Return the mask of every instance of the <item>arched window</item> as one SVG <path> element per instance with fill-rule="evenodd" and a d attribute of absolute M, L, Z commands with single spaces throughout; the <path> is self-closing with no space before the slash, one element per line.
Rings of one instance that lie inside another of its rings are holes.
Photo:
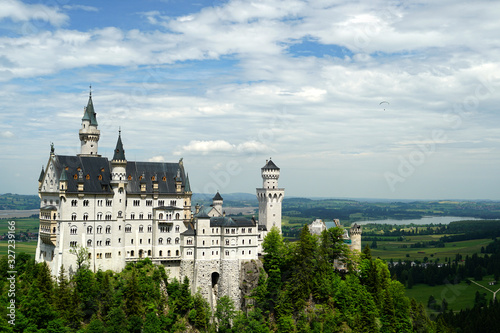
<path fill-rule="evenodd" d="M 177 226 L 175 228 L 175 232 L 179 232 L 180 228 L 181 227 Z"/>
<path fill-rule="evenodd" d="M 167 252 L 167 256 L 170 257 L 171 255 L 171 250 L 168 250 Z"/>
<path fill-rule="evenodd" d="M 178 213 L 176 213 L 175 218 L 176 219 L 178 220 L 180 218 L 180 214 Z"/>
<path fill-rule="evenodd" d="M 140 225 L 139 228 L 139 232 L 141 232 L 142 234 L 144 227 L 143 229 L 143 225 Z"/>
<path fill-rule="evenodd" d="M 148 230 L 147 228 L 148 232 L 150 232 L 152 231 L 152 226 L 150 225 L 148 225 Z"/>
<path fill-rule="evenodd" d="M 130 253 L 130 254 L 133 258 L 134 254 L 134 250 L 133 249 Z"/>
<path fill-rule="evenodd" d="M 175 244 L 179 244 L 180 239 L 179 238 L 178 236 L 175 240 Z"/>
<path fill-rule="evenodd" d="M 92 245 L 92 240 L 90 239 L 88 240 L 87 241 L 87 247 L 91 247 Z"/>
<path fill-rule="evenodd" d="M 179 250 L 176 250 L 176 256 L 179 256 Z"/>
<path fill-rule="evenodd" d="M 151 256 L 151 250 L 148 250 L 148 256 Z"/>
<path fill-rule="evenodd" d="M 162 254 L 162 250 L 159 251 L 159 255 L 161 258 Z"/>
<path fill-rule="evenodd" d="M 77 214 L 76 213 L 72 213 L 72 221 L 76 221 L 77 217 Z"/>
<path fill-rule="evenodd" d="M 88 214 L 86 213 L 84 213 L 83 218 L 84 221 L 87 221 L 88 219 Z"/>
<path fill-rule="evenodd" d="M 77 228 L 76 226 L 72 226 L 70 230 L 70 234 L 72 235 L 76 235 L 77 233 Z"/>
<path fill-rule="evenodd" d="M 163 244 L 163 238 L 159 238 L 158 243 L 158 244 L 162 245 L 160 244 Z"/>
<path fill-rule="evenodd" d="M 171 238 L 169 238 L 171 237 L 167 238 L 167 244 L 170 244 L 171 242 Z"/>
<path fill-rule="evenodd" d="M 159 219 L 162 220 L 163 218 L 163 213 L 160 213 L 159 215 Z"/>
<path fill-rule="evenodd" d="M 87 233 L 90 234 L 92 233 L 92 228 L 93 230 L 92 226 L 88 226 L 87 229 Z"/>
<path fill-rule="evenodd" d="M 108 246 L 112 245 L 111 244 L 111 240 L 109 238 L 107 239 L 106 240 L 105 245 Z"/>
<path fill-rule="evenodd" d="M 106 226 L 106 234 L 110 234 L 111 232 L 111 226 L 107 225 L 109 226 Z"/>

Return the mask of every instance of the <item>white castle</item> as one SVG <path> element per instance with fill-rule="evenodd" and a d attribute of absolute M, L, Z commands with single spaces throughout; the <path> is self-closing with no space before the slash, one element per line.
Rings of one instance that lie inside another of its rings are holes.
<path fill-rule="evenodd" d="M 192 292 L 200 291 L 213 307 L 220 296 L 229 295 L 239 305 L 241 296 L 239 275 L 243 263 L 258 259 L 263 238 L 271 227 L 275 226 L 281 230 L 281 206 L 285 189 L 277 187 L 280 169 L 269 159 L 262 169 L 263 187 L 257 189 L 260 220 L 224 216 L 222 196 L 217 192 L 210 208 L 196 207 L 193 215 L 189 178 L 182 161 L 171 163 L 127 161 L 120 132 L 112 160 L 98 154 L 99 131 L 91 93 L 84 111 L 79 137 L 81 142 L 81 153 L 75 156 L 57 155 L 52 144 L 49 160 L 40 175 L 38 191 L 41 200 L 39 237 L 36 252 L 36 261 L 47 263 L 53 275 L 58 275 L 62 265 L 69 272 L 76 271 L 76 257 L 72 252 L 82 246 L 88 250 L 88 261 L 92 270 L 122 270 L 127 263 L 147 258 L 169 270 L 169 276 L 181 280 L 187 275 L 191 283 Z"/>

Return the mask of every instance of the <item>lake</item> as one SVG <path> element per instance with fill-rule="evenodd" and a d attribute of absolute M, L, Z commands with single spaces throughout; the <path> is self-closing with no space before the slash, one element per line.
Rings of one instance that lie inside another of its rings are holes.
<path fill-rule="evenodd" d="M 482 220 L 482 219 L 470 217 L 441 216 L 428 216 L 418 219 L 396 220 L 397 219 L 374 220 L 354 222 L 359 225 L 363 225 L 375 223 L 378 224 L 387 224 L 406 225 L 413 224 L 417 225 L 442 224 L 448 224 L 453 221 L 472 220 Z"/>

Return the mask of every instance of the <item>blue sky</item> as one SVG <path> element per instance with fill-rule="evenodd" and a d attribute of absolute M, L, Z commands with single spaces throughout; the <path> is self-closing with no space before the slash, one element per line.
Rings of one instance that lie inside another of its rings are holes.
<path fill-rule="evenodd" d="M 500 25 L 500 3 L 489 1 L 392 1 L 339 1 L 317 0 L 195 1 L 160 0 L 136 1 L 33 1 L 3 0 L 0 9 L 0 193 L 36 194 L 39 171 L 47 161 L 52 141 L 58 154 L 74 155 L 79 152 L 78 132 L 91 85 L 101 136 L 99 152 L 110 159 L 120 127 L 127 159 L 147 161 L 176 161 L 183 157 L 194 192 L 252 192 L 261 185 L 260 170 L 270 156 L 282 170 L 280 181 L 288 196 L 359 197 L 405 199 L 500 199 L 499 157 Z"/>

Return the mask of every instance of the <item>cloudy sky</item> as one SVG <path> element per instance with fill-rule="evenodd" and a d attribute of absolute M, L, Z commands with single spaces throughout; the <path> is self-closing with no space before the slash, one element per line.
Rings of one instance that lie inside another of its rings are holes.
<path fill-rule="evenodd" d="M 120 127 L 127 159 L 131 160 L 175 162 L 183 158 L 194 191 L 208 193 L 253 192 L 261 186 L 260 169 L 270 157 L 281 169 L 280 185 L 288 196 L 417 199 L 500 199 L 500 37 L 500 2 L 447 0 L 435 1 L 219 0 L 72 1 L 68 0 L 34 1 L 0 0 L 0 193 L 36 194 L 40 168 L 47 163 L 52 141 L 57 154 L 76 155 L 79 151 L 78 132 L 91 85 L 101 135 L 99 153 L 111 158 Z"/>

